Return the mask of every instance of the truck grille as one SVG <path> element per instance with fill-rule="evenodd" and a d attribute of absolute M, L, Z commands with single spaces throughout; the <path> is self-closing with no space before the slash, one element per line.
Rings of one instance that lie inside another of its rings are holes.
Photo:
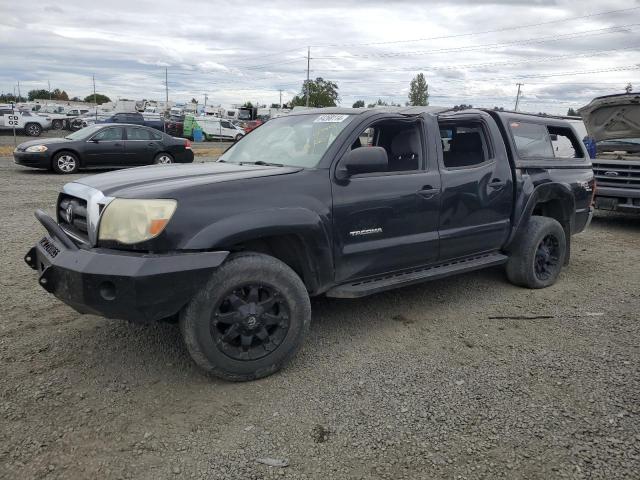
<path fill-rule="evenodd" d="M 616 187 L 630 189 L 640 189 L 640 160 L 604 160 L 596 159 L 592 162 L 597 185 L 599 187 Z"/>
<path fill-rule="evenodd" d="M 88 240 L 87 200 L 62 193 L 59 198 L 57 213 L 58 219 L 58 223 L 65 229 L 70 231 L 84 240 Z"/>

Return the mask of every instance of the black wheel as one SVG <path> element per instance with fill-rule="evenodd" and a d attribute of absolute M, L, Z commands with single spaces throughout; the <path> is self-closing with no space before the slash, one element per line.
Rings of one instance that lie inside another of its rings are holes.
<path fill-rule="evenodd" d="M 241 134 L 237 134 L 235 138 L 235 142 L 240 141 L 238 140 L 242 139 L 243 135 Z"/>
<path fill-rule="evenodd" d="M 565 261 L 566 253 L 566 238 L 564 230 L 559 222 L 553 218 L 537 216 L 532 216 L 524 230 L 519 234 L 506 267 L 507 276 L 511 282 L 517 285 L 530 288 L 544 288 L 555 283 Z"/>
<path fill-rule="evenodd" d="M 293 357 L 302 344 L 310 325 L 311 311 L 309 296 L 303 282 L 293 270 L 281 261 L 267 255 L 255 253 L 244 253 L 231 256 L 220 268 L 215 271 L 205 287 L 196 295 L 180 314 L 180 326 L 187 348 L 195 362 L 209 374 L 231 381 L 246 381 L 264 377 L 274 373 Z"/>
<path fill-rule="evenodd" d="M 169 164 L 174 163 L 174 158 L 168 153 L 164 152 L 157 154 L 154 160 L 153 164 Z"/>
<path fill-rule="evenodd" d="M 76 173 L 79 168 L 79 161 L 76 155 L 70 152 L 60 152 L 53 157 L 52 163 L 52 167 L 53 171 L 59 174 L 69 174 Z"/>
<path fill-rule="evenodd" d="M 36 137 L 41 135 L 42 129 L 41 125 L 40 125 L 36 123 L 27 123 L 24 128 L 26 136 L 32 136 Z"/>
<path fill-rule="evenodd" d="M 63 127 L 63 121 L 61 120 L 53 120 L 52 125 L 52 129 L 57 130 L 61 130 Z"/>

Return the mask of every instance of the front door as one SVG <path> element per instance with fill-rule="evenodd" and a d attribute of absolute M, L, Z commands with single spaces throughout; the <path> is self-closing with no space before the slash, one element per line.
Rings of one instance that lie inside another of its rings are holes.
<path fill-rule="evenodd" d="M 118 165 L 122 163 L 124 155 L 123 128 L 118 126 L 104 128 L 92 136 L 85 144 L 84 160 L 85 166 L 96 167 L 103 167 Z"/>
<path fill-rule="evenodd" d="M 474 254 L 499 250 L 503 245 L 509 235 L 514 189 L 511 169 L 504 145 L 500 142 L 489 142 L 488 138 L 502 138 L 496 125 L 487 114 L 471 114 L 463 118 L 459 114 L 455 120 L 447 121 L 445 117 L 440 119 L 443 151 L 441 168 L 442 190 L 440 224 L 440 253 L 442 261 Z"/>
<path fill-rule="evenodd" d="M 351 148 L 383 147 L 387 151 L 389 162 L 388 171 L 351 176 L 346 182 L 333 181 L 334 246 L 336 271 L 336 281 L 340 282 L 437 262 L 439 255 L 438 225 L 440 194 L 440 177 L 436 159 L 428 155 L 425 146 L 426 131 L 422 120 L 391 119 L 381 120 L 370 125 L 354 138 Z"/>

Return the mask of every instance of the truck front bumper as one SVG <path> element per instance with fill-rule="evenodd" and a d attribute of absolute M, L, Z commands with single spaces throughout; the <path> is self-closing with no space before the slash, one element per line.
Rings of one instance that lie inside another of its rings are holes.
<path fill-rule="evenodd" d="M 183 307 L 206 282 L 212 271 L 225 260 L 229 253 L 225 251 L 163 254 L 134 253 L 107 249 L 78 247 L 51 218 L 38 211 L 36 216 L 50 233 L 32 247 L 25 256 L 26 263 L 39 274 L 39 284 L 46 290 L 80 313 L 89 313 L 111 318 L 140 322 L 152 322 L 174 315 Z"/>

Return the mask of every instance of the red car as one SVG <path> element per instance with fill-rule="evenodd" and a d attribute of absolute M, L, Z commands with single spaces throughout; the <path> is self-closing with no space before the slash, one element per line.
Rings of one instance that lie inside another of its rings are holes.
<path fill-rule="evenodd" d="M 243 128 L 246 134 L 263 124 L 264 123 L 260 120 L 255 120 L 247 122 L 246 122 Z"/>

